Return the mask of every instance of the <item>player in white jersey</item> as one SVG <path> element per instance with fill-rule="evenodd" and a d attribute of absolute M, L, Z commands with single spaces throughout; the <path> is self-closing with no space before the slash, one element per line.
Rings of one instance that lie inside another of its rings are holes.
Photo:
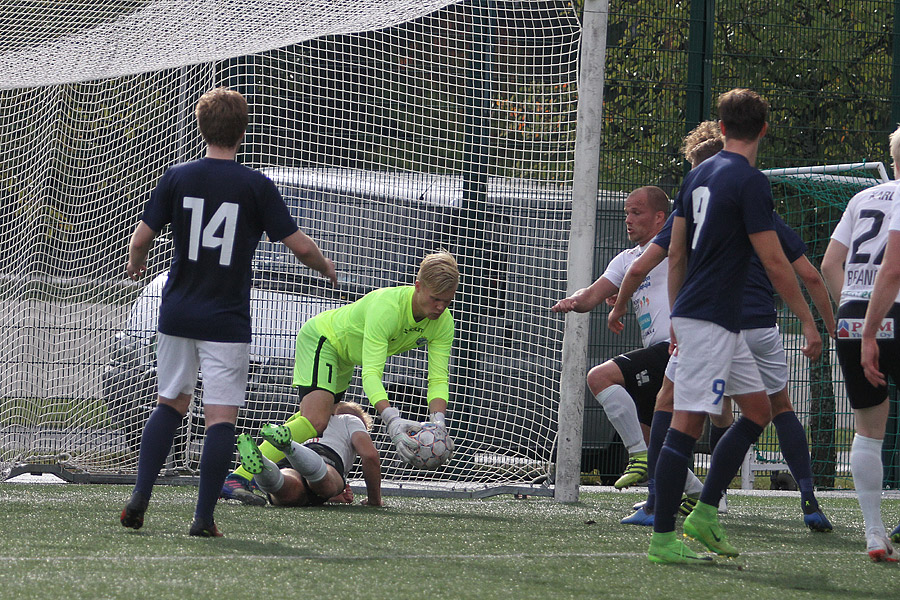
<path fill-rule="evenodd" d="M 900 383 L 900 343 L 895 335 L 900 316 L 900 222 L 900 150 L 900 127 L 889 136 L 895 180 L 863 190 L 852 198 L 834 231 L 822 262 L 822 271 L 831 293 L 841 298 L 837 316 L 837 351 L 855 421 L 856 432 L 851 447 L 850 464 L 859 503 L 864 519 L 868 553 L 873 561 L 897 562 L 897 555 L 887 535 L 881 514 L 881 501 L 883 482 L 882 447 L 890 407 L 884 373 L 889 375 L 895 384 Z M 892 533 L 895 542 L 900 542 L 900 525 Z"/>
<path fill-rule="evenodd" d="M 587 375 L 588 386 L 621 438 L 629 453 L 629 460 L 624 473 L 614 484 L 618 490 L 647 479 L 647 442 L 656 394 L 661 386 L 668 357 L 669 325 L 666 278 L 666 265 L 660 265 L 644 281 L 632 305 L 641 329 L 643 348 L 620 355 L 592 368 Z M 611 261 L 603 274 L 591 285 L 556 303 L 551 309 L 555 312 L 588 312 L 616 294 L 627 269 L 662 227 L 669 209 L 669 199 L 660 187 L 646 186 L 634 190 L 625 200 L 625 223 L 629 239 L 638 245 L 621 252 Z"/>
<path fill-rule="evenodd" d="M 373 421 L 358 403 L 341 401 L 334 405 L 334 411 L 322 436 L 308 441 L 302 444 L 292 440 L 290 430 L 284 425 L 265 425 L 261 431 L 261 436 L 284 453 L 286 465 L 275 463 L 264 456 L 252 438 L 246 434 L 240 434 L 237 443 L 243 468 L 252 474 L 257 484 L 268 496 L 272 505 L 289 506 L 317 506 L 335 498 L 345 502 L 346 477 L 355 463 L 356 456 L 360 457 L 362 470 L 367 489 L 367 497 L 362 503 L 371 506 L 382 506 L 380 462 L 378 453 L 369 434 Z"/>

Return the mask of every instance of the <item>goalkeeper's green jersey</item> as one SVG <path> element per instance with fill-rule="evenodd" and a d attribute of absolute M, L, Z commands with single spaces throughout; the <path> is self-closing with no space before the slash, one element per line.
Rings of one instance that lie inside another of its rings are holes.
<path fill-rule="evenodd" d="M 426 319 L 416 322 L 413 316 L 412 302 L 415 286 L 402 286 L 377 289 L 350 304 L 318 314 L 310 320 L 322 336 L 326 337 L 343 361 L 355 365 L 361 365 L 361 378 L 364 392 L 372 405 L 389 398 L 382 381 L 386 358 L 414 348 L 427 347 L 428 363 L 428 402 L 437 398 L 449 401 L 449 360 L 454 334 L 454 321 L 448 309 L 435 320 Z"/>

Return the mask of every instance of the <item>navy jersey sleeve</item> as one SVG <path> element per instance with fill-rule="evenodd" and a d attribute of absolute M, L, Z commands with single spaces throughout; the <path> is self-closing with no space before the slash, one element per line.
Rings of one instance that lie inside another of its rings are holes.
<path fill-rule="evenodd" d="M 761 171 L 755 170 L 751 175 L 745 179 L 741 195 L 741 209 L 747 234 L 752 234 L 775 229 L 775 219 L 774 204 L 768 179 Z"/>
<path fill-rule="evenodd" d="M 173 211 L 172 202 L 173 196 L 171 183 L 172 179 L 171 170 L 167 170 L 151 193 L 150 197 L 141 216 L 141 220 L 155 232 L 159 233 L 167 224 L 171 223 L 173 216 Z"/>
<path fill-rule="evenodd" d="M 672 224 L 674 219 L 675 213 L 670 214 L 663 227 L 650 242 L 657 245 L 667 252 L 669 248 L 671 237 Z"/>
<path fill-rule="evenodd" d="M 783 220 L 776 212 L 775 217 L 775 229 L 781 243 L 784 253 L 791 264 L 807 253 L 807 246 L 795 231 L 783 221 Z"/>
<path fill-rule="evenodd" d="M 298 231 L 298 225 L 292 216 L 276 186 L 272 181 L 266 178 L 265 193 L 263 200 L 262 221 L 263 228 L 270 240 L 280 241 Z"/>

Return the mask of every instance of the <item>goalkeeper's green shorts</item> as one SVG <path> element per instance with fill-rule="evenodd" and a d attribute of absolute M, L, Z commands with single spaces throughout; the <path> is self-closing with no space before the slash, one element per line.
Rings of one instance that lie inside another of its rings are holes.
<path fill-rule="evenodd" d="M 297 337 L 292 386 L 297 387 L 329 391 L 336 396 L 348 389 L 354 370 L 355 365 L 341 360 L 335 349 L 325 336 L 321 335 L 315 325 L 315 319 L 311 319 L 302 326 Z"/>

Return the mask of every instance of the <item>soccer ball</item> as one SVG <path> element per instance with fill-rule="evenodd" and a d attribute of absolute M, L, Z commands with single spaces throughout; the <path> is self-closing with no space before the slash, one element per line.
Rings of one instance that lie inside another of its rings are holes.
<path fill-rule="evenodd" d="M 416 441 L 418 446 L 410 462 L 412 467 L 428 470 L 434 470 L 447 462 L 452 458 L 454 445 L 445 428 L 432 423 L 426 423 L 408 434 Z"/>

